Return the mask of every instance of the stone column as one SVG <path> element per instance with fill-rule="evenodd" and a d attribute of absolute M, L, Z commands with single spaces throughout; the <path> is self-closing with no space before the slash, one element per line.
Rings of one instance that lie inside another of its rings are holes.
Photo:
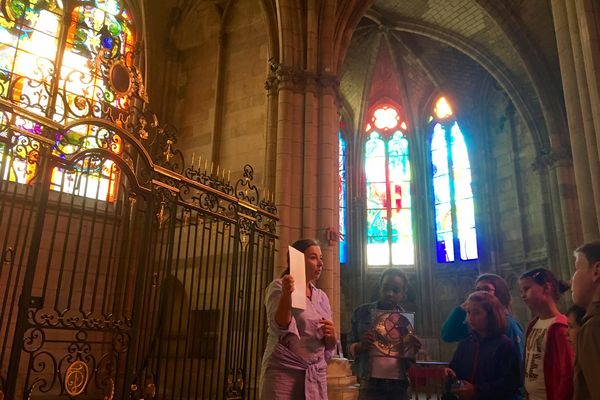
<path fill-rule="evenodd" d="M 339 224 L 338 184 L 339 180 L 338 159 L 339 149 L 338 132 L 339 126 L 337 97 L 339 82 L 335 76 L 321 74 L 319 78 L 320 92 L 319 123 L 320 127 L 319 146 L 318 203 L 317 218 L 322 241 L 327 228 L 331 228 L 330 232 L 338 232 Z M 321 280 L 321 287 L 327 292 L 331 303 L 337 330 L 339 331 L 340 311 L 340 281 L 339 250 L 337 237 L 333 237 L 331 243 L 323 243 L 323 247 L 326 269 L 325 273 Z"/>
<path fill-rule="evenodd" d="M 575 22 L 578 24 L 581 47 L 585 69 L 587 87 L 589 91 L 589 99 L 592 111 L 593 121 L 595 132 L 600 132 L 600 5 L 597 0 L 578 0 L 570 1 L 566 0 L 566 4 L 575 3 L 576 13 L 577 18 Z M 600 157 L 600 143 L 597 143 L 598 147 L 598 154 L 596 154 L 596 158 Z M 600 177 L 596 175 L 592 178 L 597 181 Z"/>
<path fill-rule="evenodd" d="M 277 76 L 278 94 L 278 103 L 276 159 L 276 203 L 280 219 L 278 224 L 279 236 L 279 261 L 276 266 L 286 267 L 287 246 L 295 240 L 297 235 L 292 232 L 293 223 L 292 218 L 292 210 L 295 204 L 295 198 L 303 187 L 293 187 L 293 153 L 299 149 L 294 149 L 294 92 L 292 88 L 291 78 L 280 69 Z"/>
<path fill-rule="evenodd" d="M 592 110 L 599 110 L 598 105 L 594 108 L 594 96 L 597 102 L 597 89 L 590 85 L 588 62 L 594 62 L 589 54 L 586 61 L 586 52 L 590 52 L 590 46 L 586 46 L 584 42 L 589 41 L 589 30 L 582 26 L 580 20 L 585 19 L 580 14 L 586 7 L 587 0 L 552 0 L 552 7 L 559 59 L 562 75 L 562 81 L 569 128 L 570 139 L 573 155 L 573 168 L 578 197 L 579 213 L 581 224 L 581 228 L 573 226 L 565 226 L 566 232 L 583 230 L 583 239 L 576 235 L 568 246 L 576 246 L 574 242 L 596 238 L 600 235 L 598 219 L 600 212 L 600 163 L 598 155 L 598 143 L 594 129 L 595 124 L 592 116 L 599 113 Z M 561 168 L 556 172 L 563 175 Z M 596 97 L 592 94 L 596 90 Z M 575 207 L 567 207 L 571 210 Z"/>

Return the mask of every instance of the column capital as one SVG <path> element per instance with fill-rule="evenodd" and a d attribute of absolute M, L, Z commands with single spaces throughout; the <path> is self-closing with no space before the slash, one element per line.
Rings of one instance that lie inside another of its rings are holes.
<path fill-rule="evenodd" d="M 317 73 L 278 63 L 269 59 L 269 72 L 265 84 L 265 89 L 271 93 L 275 93 L 282 89 L 288 89 L 297 92 L 312 92 L 320 94 L 330 94 L 338 98 L 340 81 L 336 75 L 328 73 Z"/>
<path fill-rule="evenodd" d="M 559 149 L 543 149 L 539 152 L 531 166 L 534 170 L 539 172 L 563 165 L 572 165 L 572 153 L 570 147 L 567 147 Z"/>

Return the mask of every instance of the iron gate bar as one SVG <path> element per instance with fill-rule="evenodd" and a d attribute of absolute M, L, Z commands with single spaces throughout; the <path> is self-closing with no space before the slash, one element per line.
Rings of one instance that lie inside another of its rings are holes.
<path fill-rule="evenodd" d="M 13 400 L 20 386 L 24 395 L 34 390 L 35 382 L 43 382 L 44 387 L 35 387 L 35 395 L 65 396 L 63 371 L 71 362 L 66 357 L 48 359 L 54 365 L 46 372 L 35 366 L 41 351 L 54 355 L 52 348 L 25 350 L 22 344 L 34 334 L 44 335 L 43 346 L 70 344 L 100 346 L 92 363 L 99 368 L 109 368 L 110 381 L 99 381 L 99 372 L 93 369 L 96 389 L 112 389 L 116 398 L 149 394 L 153 384 L 161 398 L 213 398 L 227 395 L 253 398 L 256 394 L 257 369 L 264 342 L 264 311 L 261 304 L 262 292 L 273 272 L 276 213 L 272 203 L 264 203 L 252 183 L 252 171 L 249 166 L 235 185 L 204 171 L 191 169 L 184 175 L 165 168 L 165 161 L 150 160 L 146 146 L 128 131 L 102 120 L 91 118 L 74 122 L 69 127 L 93 124 L 118 137 L 124 152 L 116 153 L 109 148 L 113 136 L 104 137 L 103 149 L 81 150 L 63 159 L 51 154 L 56 137 L 68 129 L 45 118 L 12 106 L 3 110 L 42 125 L 41 133 L 30 132 L 12 123 L 4 128 L 8 136 L 3 138 L 2 171 L 9 171 L 17 156 L 11 153 L 14 139 L 24 137 L 42 146 L 31 185 L 12 182 L 0 175 L 0 221 L 17 222 L 9 237 L 2 229 L 4 250 L 15 236 L 18 244 L 10 268 L 0 265 L 0 273 L 9 276 L 0 311 L 3 321 L 13 321 L 16 293 L 21 292 L 14 335 L 5 335 L 0 355 L 0 369 L 11 347 L 7 380 L 7 399 Z M 89 199 L 86 194 L 93 183 L 89 177 L 96 165 L 103 165 L 108 159 L 115 165 L 106 175 L 117 188 L 114 200 L 101 202 L 98 190 Z M 36 321 L 43 307 L 49 307 L 59 321 L 54 323 Z M 68 193 L 66 176 L 75 177 L 74 193 Z M 53 182 L 51 175 L 54 167 L 61 168 L 60 182 Z M 179 293 L 168 290 L 168 279 L 178 283 Z M 226 371 L 232 371 L 233 390 L 229 391 Z M 84 325 L 65 320 L 69 311 Z M 52 249 L 41 258 L 41 243 Z M 26 371 L 20 371 L 24 355 L 28 355 Z M 112 339 L 112 347 L 102 355 L 102 346 L 107 346 Z M 163 137 L 168 146 L 162 155 L 172 151 L 171 144 Z M 79 165 L 77 172 L 69 172 L 72 165 Z M 99 313 L 101 321 L 88 320 Z M 0 99 L 0 109 L 7 104 L 6 99 Z M 7 332 L 14 328 L 10 323 L 3 329 Z M 83 396 L 95 396 L 84 388 Z M 4 212 L 18 208 L 19 213 Z"/>
<path fill-rule="evenodd" d="M 15 330 L 15 335 L 13 341 L 13 349 L 11 353 L 7 375 L 6 394 L 9 399 L 15 399 L 17 375 L 19 370 L 20 356 L 20 350 L 23 346 L 24 336 L 27 320 L 27 314 L 31 297 L 31 288 L 35 273 L 35 269 L 40 249 L 40 247 L 33 244 L 41 243 L 43 225 L 44 225 L 46 206 L 48 202 L 50 175 L 51 169 L 47 167 L 50 160 L 47 156 L 49 152 L 49 148 L 44 144 L 40 144 L 39 150 L 40 154 L 38 159 L 40 162 L 40 181 L 35 184 L 34 188 L 33 199 L 38 195 L 39 199 L 31 242 L 22 286 L 23 288 L 18 303 L 18 307 Z"/>

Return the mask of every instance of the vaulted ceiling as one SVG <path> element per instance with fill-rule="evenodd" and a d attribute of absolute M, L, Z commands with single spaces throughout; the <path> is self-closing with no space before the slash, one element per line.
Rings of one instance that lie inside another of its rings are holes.
<path fill-rule="evenodd" d="M 491 78 L 505 90 L 532 133 L 534 140 L 540 148 L 565 142 L 567 138 L 564 118 L 558 61 L 551 10 L 546 0 L 495 0 L 376 0 L 355 30 L 344 64 L 341 91 L 355 122 L 366 106 L 373 66 L 382 45 L 388 47 L 398 71 L 412 97 L 419 97 L 419 104 L 411 105 L 417 109 L 423 105 L 424 99 L 434 91 L 450 91 L 459 97 L 469 98 L 475 82 Z M 467 108 L 472 105 L 462 104 Z"/>

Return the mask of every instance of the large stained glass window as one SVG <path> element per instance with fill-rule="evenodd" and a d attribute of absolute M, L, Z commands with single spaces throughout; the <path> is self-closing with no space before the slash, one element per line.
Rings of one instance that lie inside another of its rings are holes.
<path fill-rule="evenodd" d="M 112 60 L 111 66 L 120 64 L 125 67 L 133 65 L 134 43 L 130 16 L 121 6 L 119 0 L 103 0 L 64 2 L 60 0 L 8 0 L 2 3 L 3 11 L 0 15 L 0 97 L 32 112 L 64 125 L 83 118 L 94 118 L 118 120 L 119 111 L 128 107 L 129 97 L 126 92 L 133 88 L 130 82 L 125 82 L 121 91 L 113 85 L 108 84 L 106 76 L 116 77 L 119 68 L 109 71 L 100 71 L 108 65 L 103 60 Z M 103 200 L 113 200 L 117 180 L 116 169 L 112 161 L 105 161 L 96 165 L 87 160 L 68 172 L 56 167 L 52 177 L 52 189 Z M 101 147 L 101 142 L 108 132 L 99 124 L 73 124 L 56 143 L 55 155 L 63 158 L 82 150 Z M 4 168 L 3 178 L 26 184 L 35 173 L 36 163 L 25 159 L 8 160 L 11 168 Z M 32 122 L 23 120 L 19 127 L 33 133 L 40 128 Z M 65 23 L 65 4 L 72 4 L 69 21 Z M 111 150 L 118 153 L 121 147 L 117 144 L 111 146 Z"/>
<path fill-rule="evenodd" d="M 435 106 L 433 120 L 433 130 L 431 141 L 432 179 L 433 183 L 437 261 L 441 263 L 448 263 L 458 261 L 474 260 L 478 258 L 477 240 L 470 164 L 467 147 L 458 123 L 453 116 L 452 108 L 444 97 L 440 97 Z"/>
<path fill-rule="evenodd" d="M 366 129 L 367 139 L 365 145 L 365 171 L 367 210 L 367 261 L 369 266 L 401 266 L 414 264 L 414 249 L 411 204 L 411 170 L 409 158 L 409 143 L 406 135 L 407 125 L 402 116 L 399 108 L 389 105 L 382 105 L 375 108 L 371 114 Z"/>
<path fill-rule="evenodd" d="M 347 263 L 347 238 L 346 234 L 347 230 L 347 192 L 346 147 L 346 143 L 340 131 L 339 134 L 339 232 L 341 236 L 339 244 L 339 259 L 341 264 Z"/>

